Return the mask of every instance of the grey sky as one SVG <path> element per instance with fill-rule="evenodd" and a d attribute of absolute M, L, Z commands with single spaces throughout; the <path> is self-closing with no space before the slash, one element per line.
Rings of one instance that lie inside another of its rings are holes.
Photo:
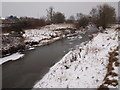
<path fill-rule="evenodd" d="M 103 2 L 9 2 L 3 2 L 2 5 L 2 17 L 5 17 L 11 15 L 15 15 L 19 17 L 22 16 L 37 17 L 41 17 L 46 16 L 47 13 L 46 10 L 47 9 L 51 6 L 55 8 L 54 9 L 56 12 L 59 11 L 63 13 L 64 13 L 67 18 L 72 15 L 76 15 L 76 13 L 80 13 L 89 14 L 89 13 L 92 8 L 97 6 L 98 5 L 103 4 Z M 104 2 L 105 3 L 109 4 L 110 5 L 115 8 L 117 13 L 118 13 L 118 3 L 116 2 Z"/>

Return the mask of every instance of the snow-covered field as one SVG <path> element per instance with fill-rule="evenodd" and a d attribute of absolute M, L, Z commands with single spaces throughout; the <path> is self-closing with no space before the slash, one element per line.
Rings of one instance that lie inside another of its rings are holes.
<path fill-rule="evenodd" d="M 88 43 L 82 44 L 74 50 L 70 51 L 57 63 L 52 67 L 51 67 L 49 72 L 39 81 L 35 84 L 33 88 L 98 88 L 105 82 L 104 79 L 108 71 L 108 69 L 107 67 L 109 63 L 109 57 L 110 57 L 109 53 L 114 51 L 118 46 L 118 32 L 113 29 L 109 29 L 104 32 L 105 33 L 100 33 L 96 36 L 90 41 Z M 118 86 L 112 86 L 112 88 L 116 88 Z M 118 70 L 118 67 L 114 67 L 117 68 Z M 118 73 L 118 71 L 115 72 Z M 116 78 L 117 80 L 119 79 L 117 78 Z M 110 87 L 109 85 L 108 87 Z"/>
<path fill-rule="evenodd" d="M 0 58 L 0 65 L 8 61 L 12 60 L 16 60 L 23 57 L 24 55 L 25 54 L 21 54 L 17 52 L 18 53 L 15 53 L 9 56 L 3 57 L 5 58 Z"/>

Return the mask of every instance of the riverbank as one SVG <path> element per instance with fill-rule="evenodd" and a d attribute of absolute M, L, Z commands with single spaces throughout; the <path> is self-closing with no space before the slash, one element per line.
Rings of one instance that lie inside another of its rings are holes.
<path fill-rule="evenodd" d="M 53 25 L 48 25 L 39 29 L 35 29 L 25 30 L 25 34 L 23 34 L 23 36 L 25 39 L 25 43 L 31 45 L 29 46 L 35 45 L 39 46 L 49 44 L 55 41 L 63 38 L 70 34 L 75 34 L 76 33 L 75 30 L 76 30 L 72 24 L 51 24 Z"/>
<path fill-rule="evenodd" d="M 79 34 L 75 36 L 72 36 L 64 38 L 48 45 L 35 47 L 35 49 L 31 48 L 33 50 L 28 50 L 24 52 L 25 56 L 19 59 L 14 61 L 10 61 L 3 64 L 2 63 L 3 83 L 2 87 L 5 88 L 32 88 L 36 82 L 42 78 L 49 70 L 49 68 L 59 61 L 65 54 L 74 48 L 78 45 L 83 42 L 89 41 L 89 39 L 88 35 L 92 34 L 90 33 L 87 33 L 83 34 Z M 82 35 L 82 39 L 81 37 Z M 12 80 L 12 84 L 11 82 Z"/>
<path fill-rule="evenodd" d="M 0 64 L 4 63 L 10 60 L 14 60 L 14 57 L 12 58 L 12 55 L 13 57 L 15 53 L 21 53 L 21 51 L 29 50 L 34 49 L 36 49 L 33 47 L 38 46 L 40 46 L 47 45 L 63 38 L 74 35 L 81 33 L 81 31 L 80 30 L 76 31 L 75 30 L 74 25 L 70 24 L 51 24 L 53 25 L 48 25 L 44 27 L 36 29 L 34 29 L 24 30 L 25 33 L 24 33 L 22 37 L 14 36 L 8 33 L 9 34 L 5 34 L 1 35 L 2 39 L 2 45 L 1 43 L 0 47 L 1 45 L 0 50 L 2 53 L 2 58 L 0 58 Z M 8 59 L 6 61 L 5 58 L 6 58 Z M 11 58 L 7 58 L 8 57 L 11 57 Z M 18 57 L 17 60 L 19 57 L 18 55 Z"/>
<path fill-rule="evenodd" d="M 23 54 L 22 54 L 18 52 L 16 53 L 15 53 L 9 56 L 4 57 L 0 59 L 1 63 L 0 61 L 0 65 L 8 61 L 13 60 L 11 61 L 16 60 L 23 57 L 25 55 Z"/>
<path fill-rule="evenodd" d="M 0 51 L 2 54 L 0 57 L 3 57 L 10 56 L 10 55 L 20 51 L 25 50 L 25 47 L 24 38 L 20 36 L 14 36 L 9 33 L 5 34 L 0 34 L 1 39 L 0 50 Z"/>
<path fill-rule="evenodd" d="M 49 72 L 38 82 L 37 82 L 33 88 L 77 88 L 75 87 L 80 88 L 118 88 L 118 71 L 115 70 L 118 70 L 119 62 L 120 61 L 117 61 L 118 67 L 117 65 L 117 68 L 114 64 L 116 62 L 112 61 L 112 62 L 108 59 L 112 58 L 110 56 L 113 51 L 117 50 L 117 52 L 118 53 L 118 32 L 115 28 L 112 29 L 110 28 L 104 31 L 103 31 L 96 36 L 90 41 L 86 43 L 81 44 L 79 47 L 74 50 L 70 51 L 57 63 L 52 67 L 51 67 Z M 108 77 L 110 74 L 111 76 L 110 72 L 117 74 L 116 76 Z M 113 71 L 109 69 L 113 66 L 110 65 L 113 64 L 114 70 Z M 119 60 L 118 55 L 117 53 L 116 58 L 116 60 Z M 116 83 L 114 82 L 115 80 L 116 82 Z M 107 76 L 107 80 L 106 78 Z"/>

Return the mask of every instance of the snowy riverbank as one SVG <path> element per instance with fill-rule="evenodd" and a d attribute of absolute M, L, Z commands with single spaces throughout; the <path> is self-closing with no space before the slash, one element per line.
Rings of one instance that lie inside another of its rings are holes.
<path fill-rule="evenodd" d="M 37 82 L 33 88 L 100 88 L 100 87 L 104 82 L 105 86 L 107 81 L 104 80 L 106 76 L 109 72 L 108 67 L 110 62 L 109 57 L 110 59 L 110 53 L 117 49 L 118 47 L 118 32 L 113 29 L 109 29 L 102 33 L 100 33 L 87 43 L 82 45 L 80 45 L 80 47 L 75 49 L 75 50 L 69 52 L 57 63 L 52 67 L 51 67 L 49 72 L 38 82 Z M 114 88 L 118 87 L 118 84 L 113 85 L 112 82 L 106 85 L 109 88 Z M 112 77 L 114 80 L 118 81 L 118 76 L 117 74 L 116 78 Z M 113 65 L 116 71 L 119 68 L 114 66 L 116 65 Z M 118 74 L 118 70 L 114 73 Z M 112 78 L 110 77 L 108 80 Z M 112 64 L 114 63 L 113 61 Z M 118 58 L 117 56 L 116 58 Z"/>
<path fill-rule="evenodd" d="M 23 34 L 24 39 L 25 37 L 25 42 L 26 44 L 35 45 L 41 46 L 42 45 L 50 44 L 50 43 L 63 38 L 67 35 L 75 33 L 74 26 L 72 25 L 67 24 L 69 25 L 66 24 L 65 25 L 63 24 L 57 24 L 59 25 L 55 24 L 55 26 L 53 23 L 52 25 L 48 25 L 39 29 L 37 29 L 25 30 L 25 34 Z"/>
<path fill-rule="evenodd" d="M 1 58 L 0 59 L 0 65 L 8 61 L 11 61 L 12 59 L 12 61 L 15 60 L 16 60 L 23 57 L 24 55 L 25 54 L 21 54 L 17 52 L 17 53 L 12 54 L 12 55 Z"/>
<path fill-rule="evenodd" d="M 34 46 L 40 46 L 49 44 L 65 37 L 71 36 L 82 32 L 80 30 L 76 31 L 75 30 L 74 25 L 72 24 L 53 24 L 51 25 L 46 25 L 46 26 L 39 29 L 36 29 L 24 30 L 25 32 L 23 35 L 23 37 L 19 37 L 13 36 L 8 33 L 6 34 L 0 35 L 2 38 L 2 44 L 0 46 L 0 51 L 2 52 L 2 56 L 6 56 L 2 58 L 0 58 L 0 64 L 2 64 L 8 61 L 12 60 L 16 60 L 20 58 L 21 57 L 21 53 L 19 56 L 18 53 L 15 52 L 17 52 L 23 49 L 23 50 L 27 49 L 32 50 L 30 49 L 35 49 Z M 16 57 L 13 56 L 17 55 L 16 56 Z M 8 55 L 10 56 L 7 56 Z"/>

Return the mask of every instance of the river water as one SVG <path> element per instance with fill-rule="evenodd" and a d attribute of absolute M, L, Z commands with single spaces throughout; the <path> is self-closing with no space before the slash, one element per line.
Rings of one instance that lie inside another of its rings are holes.
<path fill-rule="evenodd" d="M 86 33 L 80 35 L 84 38 L 76 38 L 72 40 L 65 38 L 61 40 L 59 40 L 49 45 L 37 47 L 36 46 L 34 50 L 27 51 L 25 52 L 25 56 L 22 58 L 18 60 L 14 61 L 10 61 L 2 65 L 2 87 L 5 88 L 32 88 L 36 82 L 42 78 L 49 70 L 50 67 L 52 66 L 62 58 L 70 49 L 70 48 L 74 48 L 75 46 L 80 44 L 81 43 L 85 41 L 88 41 L 89 39 L 88 35 L 92 34 L 89 32 Z"/>

